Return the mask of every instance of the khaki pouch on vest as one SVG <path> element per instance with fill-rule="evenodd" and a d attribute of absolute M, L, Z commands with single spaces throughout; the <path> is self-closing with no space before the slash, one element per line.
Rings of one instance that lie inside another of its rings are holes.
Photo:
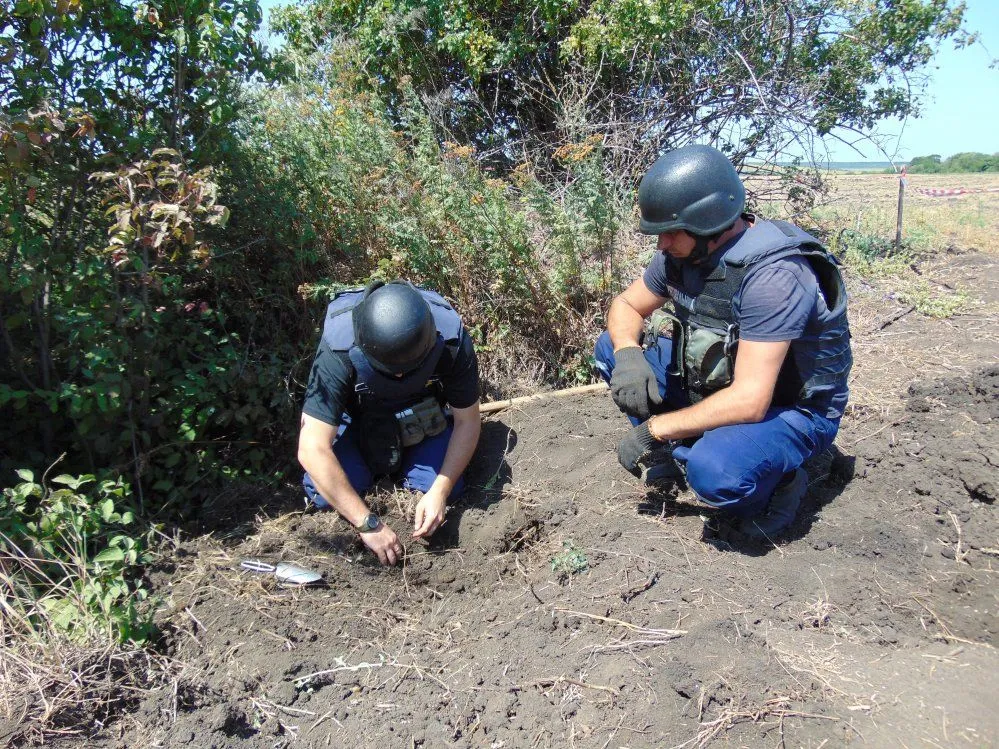
<path fill-rule="evenodd" d="M 732 383 L 733 375 L 733 366 L 734 358 L 731 351 L 737 339 L 733 340 L 731 332 L 726 336 L 701 328 L 688 331 L 684 349 L 684 366 L 686 371 L 688 384 L 691 390 L 706 394 L 725 387 Z"/>
<path fill-rule="evenodd" d="M 447 422 L 444 413 L 437 399 L 433 397 L 428 397 L 413 406 L 395 414 L 401 432 L 402 446 L 407 447 L 418 444 L 426 438 L 439 434 L 447 428 Z"/>

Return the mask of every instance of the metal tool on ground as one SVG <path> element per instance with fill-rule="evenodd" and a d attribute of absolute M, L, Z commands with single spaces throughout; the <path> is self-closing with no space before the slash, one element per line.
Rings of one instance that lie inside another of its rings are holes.
<path fill-rule="evenodd" d="M 323 581 L 320 573 L 303 568 L 293 564 L 283 562 L 273 565 L 257 560 L 243 560 L 240 565 L 242 569 L 261 574 L 273 573 L 278 582 L 284 585 L 302 586 L 315 584 Z"/>

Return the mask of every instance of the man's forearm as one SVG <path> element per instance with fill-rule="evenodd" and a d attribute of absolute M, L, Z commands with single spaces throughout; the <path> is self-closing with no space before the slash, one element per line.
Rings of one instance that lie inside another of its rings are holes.
<path fill-rule="evenodd" d="M 481 421 L 477 412 L 474 419 L 456 420 L 445 454 L 442 466 L 431 488 L 432 491 L 440 491 L 444 497 L 449 496 L 456 482 L 469 463 L 478 443 L 481 430 Z"/>
<path fill-rule="evenodd" d="M 690 437 L 698 437 L 708 430 L 729 425 L 758 422 L 765 415 L 766 407 L 761 408 L 761 404 L 737 388 L 730 386 L 711 395 L 694 405 L 671 412 L 654 416 L 648 421 L 651 434 L 660 441 L 684 439 Z"/>
<path fill-rule="evenodd" d="M 639 345 L 639 341 L 644 325 L 644 317 L 619 296 L 612 301 L 608 312 L 607 323 L 607 329 L 615 351 L 626 347 Z"/>
<path fill-rule="evenodd" d="M 353 525 L 359 524 L 370 510 L 351 485 L 347 476 L 331 448 L 327 449 L 316 448 L 299 452 L 299 459 L 301 464 L 311 477 L 321 496 L 342 516 Z"/>

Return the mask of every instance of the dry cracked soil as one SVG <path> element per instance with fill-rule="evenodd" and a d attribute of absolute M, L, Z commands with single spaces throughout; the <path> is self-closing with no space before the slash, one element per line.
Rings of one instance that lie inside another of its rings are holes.
<path fill-rule="evenodd" d="M 705 747 L 946 747 L 999 745 L 996 571 L 999 566 L 999 526 L 994 515 L 999 461 L 999 340 L 995 328 L 997 265 L 994 255 L 957 254 L 924 271 L 934 284 L 963 288 L 977 301 L 967 312 L 944 321 L 919 316 L 858 279 L 850 279 L 856 360 L 850 407 L 834 449 L 809 464 L 809 494 L 794 526 L 771 544 L 750 546 L 695 504 L 684 485 L 645 486 L 618 467 L 614 448 L 628 425 L 606 394 L 541 401 L 489 417 L 468 478 L 471 487 L 430 545 L 407 536 L 411 497 L 383 490 L 375 500 L 408 544 L 403 566 L 381 569 L 333 513 L 303 513 L 297 491 L 223 498 L 206 510 L 198 533 L 187 533 L 151 575 L 151 587 L 166 601 L 157 619 L 174 669 L 168 684 L 129 700 L 129 708 L 84 736 L 59 743 L 112 747 Z M 240 571 L 241 559 L 293 562 L 324 574 L 317 588 L 283 588 L 270 576 Z"/>

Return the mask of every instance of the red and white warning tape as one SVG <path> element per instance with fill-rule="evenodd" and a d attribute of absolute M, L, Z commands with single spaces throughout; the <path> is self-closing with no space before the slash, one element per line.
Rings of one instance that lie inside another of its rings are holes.
<path fill-rule="evenodd" d="M 999 187 L 992 187 L 990 188 L 955 188 L 949 189 L 927 188 L 915 188 L 915 192 L 926 197 L 944 197 L 959 196 L 968 194 L 983 193 L 999 192 Z"/>

